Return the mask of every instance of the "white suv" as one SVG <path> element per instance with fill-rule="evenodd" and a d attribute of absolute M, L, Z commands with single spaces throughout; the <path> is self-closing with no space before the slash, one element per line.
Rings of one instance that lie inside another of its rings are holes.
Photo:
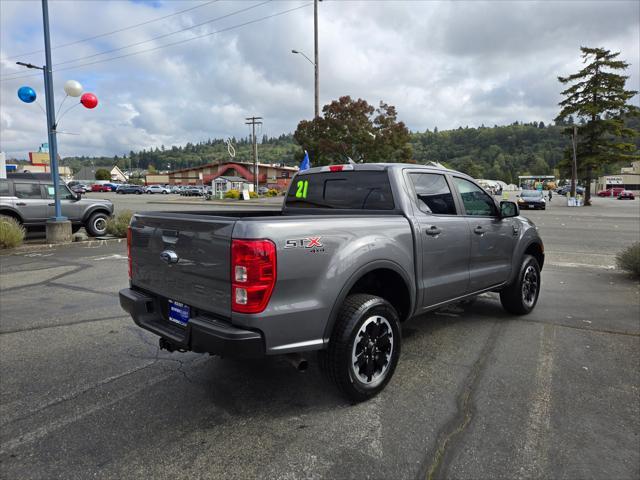
<path fill-rule="evenodd" d="M 156 193 L 167 194 L 169 193 L 169 188 L 159 185 L 151 185 L 146 187 L 145 192 L 145 193 L 152 194 Z"/>

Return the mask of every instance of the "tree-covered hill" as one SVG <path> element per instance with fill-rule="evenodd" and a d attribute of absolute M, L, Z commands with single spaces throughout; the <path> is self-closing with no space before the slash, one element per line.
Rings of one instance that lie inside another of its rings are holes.
<path fill-rule="evenodd" d="M 434 161 L 467 173 L 476 178 L 498 179 L 510 183 L 517 181 L 517 176 L 531 174 L 542 175 L 555 173 L 570 146 L 570 139 L 561 133 L 566 126 L 544 125 L 541 121 L 526 124 L 516 123 L 506 126 L 470 128 L 459 128 L 454 130 L 414 132 L 409 135 L 413 161 L 420 163 Z M 130 153 L 124 157 L 67 157 L 62 164 L 71 166 L 75 170 L 92 162 L 96 166 L 111 166 L 115 163 L 125 169 L 134 168 L 166 170 L 190 167 L 208 163 L 222 162 L 230 159 L 225 141 L 221 139 L 212 139 L 198 143 L 188 143 L 184 146 L 158 147 Z M 302 157 L 304 149 L 296 143 L 292 134 L 275 137 L 264 136 L 258 146 L 260 162 L 290 165 L 297 165 Z M 252 157 L 250 139 L 232 139 L 238 161 L 250 161 Z M 628 125 L 640 132 L 640 118 L 628 119 Z M 604 173 L 617 173 L 621 165 L 609 165 Z M 640 139 L 636 136 L 636 145 L 640 146 Z M 336 162 L 345 161 L 337 157 Z M 568 173 L 560 171 L 562 177 Z"/>

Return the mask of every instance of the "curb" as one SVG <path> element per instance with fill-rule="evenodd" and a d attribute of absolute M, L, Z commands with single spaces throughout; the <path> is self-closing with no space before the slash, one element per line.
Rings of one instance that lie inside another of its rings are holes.
<path fill-rule="evenodd" d="M 25 245 L 7 250 L 0 250 L 0 257 L 4 256 L 19 255 L 26 253 L 31 253 L 54 250 L 64 248 L 70 248 L 74 247 L 83 248 L 97 248 L 108 245 L 126 242 L 126 238 L 105 238 L 100 239 L 60 244 L 43 244 Z"/>

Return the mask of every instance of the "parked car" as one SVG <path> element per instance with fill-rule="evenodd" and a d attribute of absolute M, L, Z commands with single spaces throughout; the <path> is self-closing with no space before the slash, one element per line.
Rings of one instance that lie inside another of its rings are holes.
<path fill-rule="evenodd" d="M 203 196 L 205 192 L 203 188 L 201 187 L 194 186 L 190 186 L 185 188 L 180 192 L 180 195 L 187 196 Z"/>
<path fill-rule="evenodd" d="M 158 193 L 163 194 L 167 194 L 169 193 L 169 189 L 167 187 L 159 185 L 150 185 L 145 188 L 145 193 L 150 194 Z"/>
<path fill-rule="evenodd" d="M 142 186 L 138 185 L 121 185 L 116 191 L 117 194 L 142 194 L 144 193 L 144 189 Z"/>
<path fill-rule="evenodd" d="M 614 187 L 612 188 L 608 188 L 604 190 L 597 192 L 598 197 L 610 197 L 617 196 L 626 190 L 622 187 Z"/>
<path fill-rule="evenodd" d="M 503 307 L 512 314 L 527 314 L 536 307 L 545 252 L 537 230 L 529 220 L 520 216 L 516 202 L 498 202 L 465 174 L 442 168 L 405 164 L 351 164 L 310 168 L 293 177 L 282 211 L 168 212 L 140 212 L 133 215 L 128 236 L 129 287 L 120 291 L 120 304 L 139 326 L 158 335 L 160 347 L 172 351 L 195 351 L 230 356 L 259 357 L 284 354 L 301 369 L 305 355 L 317 350 L 322 370 L 352 402 L 369 399 L 383 389 L 394 373 L 401 349 L 400 323 L 441 306 L 489 291 L 499 292 Z"/>
<path fill-rule="evenodd" d="M 556 190 L 558 191 L 555 191 L 560 195 L 564 196 L 571 191 L 571 187 L 570 185 L 566 185 Z M 580 195 L 584 195 L 585 191 L 584 187 L 578 186 L 576 186 L 576 194 Z"/>
<path fill-rule="evenodd" d="M 624 199 L 634 200 L 635 198 L 633 192 L 626 190 L 624 190 L 618 194 L 617 199 L 620 200 L 626 200 Z"/>
<path fill-rule="evenodd" d="M 71 187 L 70 185 L 70 190 L 75 193 L 82 194 L 87 193 L 87 191 L 84 185 L 78 184 L 72 186 Z M 69 188 L 69 185 L 67 185 L 68 186 Z"/>
<path fill-rule="evenodd" d="M 108 184 L 96 184 L 92 185 L 91 190 L 93 192 L 111 192 L 112 190 L 110 185 Z"/>
<path fill-rule="evenodd" d="M 269 188 L 267 187 L 259 187 L 258 190 L 258 194 L 263 195 L 267 194 L 269 192 Z"/>
<path fill-rule="evenodd" d="M 50 174 L 28 173 L 8 174 L 7 179 L 0 179 L 0 215 L 11 216 L 17 220 L 27 228 L 41 228 L 45 226 L 47 219 L 54 216 L 54 187 L 52 183 Z M 84 227 L 90 236 L 100 236 L 106 234 L 106 226 L 107 220 L 113 213 L 114 208 L 112 203 L 108 200 L 81 198 L 79 194 L 73 192 L 64 184 L 59 184 L 62 214 L 72 222 L 72 228 L 74 232 Z"/>
<path fill-rule="evenodd" d="M 175 185 L 171 187 L 170 193 L 175 194 L 179 194 L 181 190 L 181 186 L 180 186 Z"/>
<path fill-rule="evenodd" d="M 529 209 L 529 208 L 546 210 L 546 202 L 543 191 L 533 190 L 524 190 L 518 197 L 517 201 L 518 205 L 521 209 Z"/>

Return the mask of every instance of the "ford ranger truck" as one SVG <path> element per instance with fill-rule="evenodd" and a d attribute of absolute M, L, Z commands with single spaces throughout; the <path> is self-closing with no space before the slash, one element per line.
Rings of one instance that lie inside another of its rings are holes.
<path fill-rule="evenodd" d="M 191 351 L 238 357 L 261 357 L 267 355 L 302 356 L 317 350 L 321 368 L 348 398 L 356 402 L 371 398 L 383 389 L 393 375 L 401 350 L 401 323 L 430 310 L 489 291 L 499 292 L 503 308 L 515 315 L 527 314 L 535 307 L 540 290 L 544 248 L 535 225 L 521 216 L 515 202 L 505 201 L 498 203 L 467 175 L 447 169 L 405 164 L 353 164 L 318 167 L 296 173 L 280 210 L 177 212 L 144 212 L 133 215 L 128 233 L 129 287 L 120 291 L 120 303 L 137 325 L 160 336 L 160 346 L 171 351 Z"/>

